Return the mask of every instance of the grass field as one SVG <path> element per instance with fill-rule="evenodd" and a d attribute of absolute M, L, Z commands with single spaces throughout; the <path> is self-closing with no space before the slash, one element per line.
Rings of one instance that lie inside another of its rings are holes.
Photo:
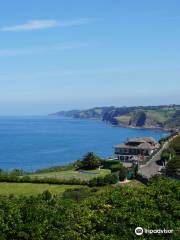
<path fill-rule="evenodd" d="M 151 118 L 161 122 L 163 122 L 167 121 L 170 116 L 172 116 L 173 113 L 175 113 L 175 111 L 172 111 L 168 110 L 170 111 L 164 110 L 155 110 L 157 111 L 153 110 L 148 110 L 147 112 L 147 116 L 151 117 Z"/>
<path fill-rule="evenodd" d="M 49 190 L 52 194 L 61 195 L 62 195 L 65 190 L 67 189 L 74 188 L 79 188 L 84 186 L 76 185 L 56 185 L 44 184 L 26 183 L 0 183 L 0 195 L 8 195 L 12 194 L 17 195 L 23 195 L 25 196 L 36 195 L 40 194 L 47 190 Z"/>
<path fill-rule="evenodd" d="M 100 172 L 98 168 L 97 170 L 88 170 L 83 172 L 85 173 L 81 173 L 77 171 L 73 170 L 58 171 L 54 172 L 44 173 L 32 174 L 28 176 L 32 177 L 36 177 L 41 178 L 45 177 L 50 178 L 65 178 L 63 179 L 77 178 L 83 180 L 89 180 L 95 177 L 102 176 L 104 176 L 111 173 L 111 171 L 107 169 L 101 169 Z M 97 174 L 90 174 L 91 172 Z"/>

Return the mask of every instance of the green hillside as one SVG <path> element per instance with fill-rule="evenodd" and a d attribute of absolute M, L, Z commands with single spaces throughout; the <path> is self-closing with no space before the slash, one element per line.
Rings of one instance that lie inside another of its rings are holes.
<path fill-rule="evenodd" d="M 171 128 L 175 129 L 180 128 L 180 105 L 165 105 L 161 106 L 148 106 L 126 107 L 116 107 L 112 106 L 108 107 L 98 107 L 86 110 L 61 111 L 52 115 L 71 117 L 75 118 L 92 119 L 99 119 L 105 122 L 110 123 L 114 125 L 119 125 L 127 127 L 133 127 L 152 128 L 171 129 Z"/>

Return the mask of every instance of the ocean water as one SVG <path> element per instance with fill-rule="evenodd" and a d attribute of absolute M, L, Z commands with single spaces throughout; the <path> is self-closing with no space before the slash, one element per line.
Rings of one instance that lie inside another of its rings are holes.
<path fill-rule="evenodd" d="M 54 117 L 48 116 L 50 117 L 0 117 L 0 168 L 2 169 L 11 170 L 15 168 L 21 168 L 27 171 L 31 171 L 52 166 L 63 165 L 82 158 L 87 152 L 92 151 L 102 157 L 108 157 L 113 155 L 113 146 L 116 144 L 121 143 L 129 137 L 136 137 L 149 136 L 153 137 L 157 140 L 168 134 L 161 131 L 134 129 L 115 127 L 111 126 L 99 121 Z"/>

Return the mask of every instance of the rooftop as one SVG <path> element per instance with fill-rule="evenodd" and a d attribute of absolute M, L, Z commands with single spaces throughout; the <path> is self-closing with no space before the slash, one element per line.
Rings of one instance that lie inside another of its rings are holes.
<path fill-rule="evenodd" d="M 122 148 L 135 149 L 139 148 L 137 149 L 154 149 L 154 147 L 157 143 L 158 144 L 155 139 L 154 139 L 150 137 L 145 137 L 141 138 L 134 138 L 128 139 L 125 143 L 121 144 L 115 145 L 115 148 Z M 137 143 L 135 145 L 131 144 L 133 143 Z"/>

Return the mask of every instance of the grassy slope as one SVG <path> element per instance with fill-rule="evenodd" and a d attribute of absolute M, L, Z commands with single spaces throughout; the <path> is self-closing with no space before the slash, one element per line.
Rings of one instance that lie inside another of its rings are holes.
<path fill-rule="evenodd" d="M 157 110 L 143 110 L 146 114 L 148 118 L 158 122 L 164 123 L 169 120 L 172 119 L 173 115 L 175 112 L 175 110 L 173 109 L 161 109 Z M 115 118 L 119 124 L 123 124 L 128 125 L 129 122 L 131 118 L 131 114 L 126 114 L 121 116 L 115 117 Z"/>
<path fill-rule="evenodd" d="M 176 112 L 172 110 L 149 110 L 147 111 L 146 112 L 148 117 L 149 117 L 157 121 L 163 122 L 162 123 L 166 121 L 171 117 L 172 117 L 172 115 Z"/>
<path fill-rule="evenodd" d="M 37 177 L 45 177 L 62 178 L 68 179 L 71 178 L 76 178 L 84 180 L 89 180 L 95 177 L 102 176 L 104 176 L 111 173 L 111 171 L 107 169 L 101 169 L 100 172 L 97 168 L 97 170 L 85 171 L 86 172 L 95 172 L 98 174 L 84 174 L 77 172 L 79 171 L 70 170 L 54 172 L 45 173 L 33 174 L 28 176 Z"/>
<path fill-rule="evenodd" d="M 0 195 L 7 195 L 11 194 L 18 195 L 25 195 L 27 196 L 40 194 L 45 191 L 48 190 L 53 194 L 57 194 L 60 195 L 67 189 L 81 187 L 83 186 L 75 185 L 57 185 L 43 184 L 25 183 L 0 183 Z"/>

